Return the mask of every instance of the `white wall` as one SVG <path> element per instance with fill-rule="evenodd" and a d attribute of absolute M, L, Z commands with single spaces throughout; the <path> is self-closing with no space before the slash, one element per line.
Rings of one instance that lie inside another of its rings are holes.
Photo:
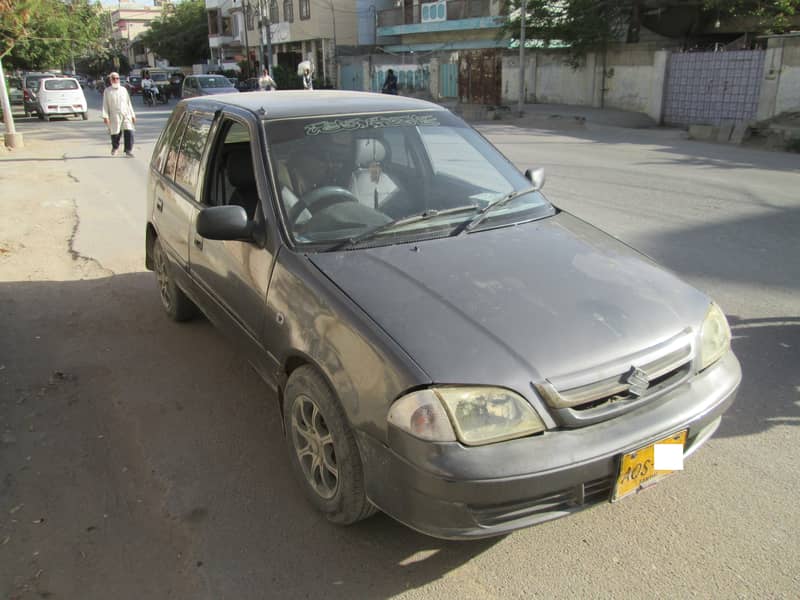
<path fill-rule="evenodd" d="M 652 51 L 632 46 L 616 51 L 609 52 L 606 58 L 605 94 L 601 99 L 603 80 L 602 56 L 591 53 L 586 56 L 583 66 L 575 70 L 566 63 L 562 53 L 534 51 L 526 55 L 525 102 L 549 103 L 599 107 L 601 103 L 606 107 L 645 113 L 656 121 L 660 121 L 662 108 L 668 51 Z M 506 57 L 503 61 L 501 94 L 504 102 L 510 105 L 519 101 L 519 57 Z"/>

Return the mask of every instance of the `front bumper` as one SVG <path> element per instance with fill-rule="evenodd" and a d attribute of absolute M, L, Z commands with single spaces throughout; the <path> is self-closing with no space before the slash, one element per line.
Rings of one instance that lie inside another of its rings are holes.
<path fill-rule="evenodd" d="M 734 400 L 741 380 L 741 366 L 731 351 L 718 363 L 649 404 L 629 413 L 588 427 L 550 431 L 541 435 L 480 447 L 466 447 L 456 443 L 432 443 L 422 441 L 390 426 L 388 447 L 364 433 L 357 436 L 364 461 L 366 493 L 376 506 L 397 520 L 425 534 L 444 539 L 473 539 L 500 535 L 575 512 L 610 499 L 616 480 L 621 455 L 652 443 L 682 429 L 689 429 L 683 456 L 689 456 L 713 434 L 720 422 L 721 416 Z"/>

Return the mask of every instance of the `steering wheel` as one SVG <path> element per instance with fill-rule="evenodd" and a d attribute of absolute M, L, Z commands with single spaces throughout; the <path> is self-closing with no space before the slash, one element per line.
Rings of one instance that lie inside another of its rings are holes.
<path fill-rule="evenodd" d="M 313 213 L 323 210 L 333 205 L 345 202 L 358 202 L 358 199 L 348 190 L 339 186 L 324 186 L 313 190 L 300 198 L 290 210 L 288 215 L 291 223 L 295 223 L 302 213 L 306 209 Z"/>

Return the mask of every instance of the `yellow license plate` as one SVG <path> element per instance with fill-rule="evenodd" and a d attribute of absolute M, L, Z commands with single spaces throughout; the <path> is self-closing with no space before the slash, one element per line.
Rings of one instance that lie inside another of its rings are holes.
<path fill-rule="evenodd" d="M 620 464 L 619 472 L 614 492 L 612 496 L 612 503 L 628 495 L 650 486 L 672 473 L 672 470 L 654 470 L 654 445 L 659 444 L 676 444 L 685 445 L 688 429 L 679 432 L 645 447 L 623 455 Z"/>

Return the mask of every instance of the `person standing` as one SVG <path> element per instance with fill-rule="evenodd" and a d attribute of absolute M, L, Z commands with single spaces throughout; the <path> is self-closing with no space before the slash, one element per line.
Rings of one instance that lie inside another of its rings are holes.
<path fill-rule="evenodd" d="M 310 68 L 306 66 L 303 71 L 302 82 L 303 80 L 303 86 L 305 90 L 313 90 L 313 80 Z"/>
<path fill-rule="evenodd" d="M 120 135 L 124 135 L 124 152 L 127 157 L 133 157 L 134 133 L 136 117 L 129 95 L 126 89 L 120 85 L 119 73 L 113 72 L 109 75 L 110 85 L 103 95 L 102 115 L 104 123 L 107 127 L 111 137 L 112 149 L 112 157 L 119 154 Z"/>
<path fill-rule="evenodd" d="M 382 87 L 382 93 L 397 95 L 398 94 L 397 85 L 397 78 L 392 68 L 388 69 L 386 78 Z"/>
<path fill-rule="evenodd" d="M 270 76 L 267 68 L 264 68 L 261 76 L 258 81 L 260 91 L 268 91 L 272 89 L 277 89 L 277 86 L 273 78 Z"/>

